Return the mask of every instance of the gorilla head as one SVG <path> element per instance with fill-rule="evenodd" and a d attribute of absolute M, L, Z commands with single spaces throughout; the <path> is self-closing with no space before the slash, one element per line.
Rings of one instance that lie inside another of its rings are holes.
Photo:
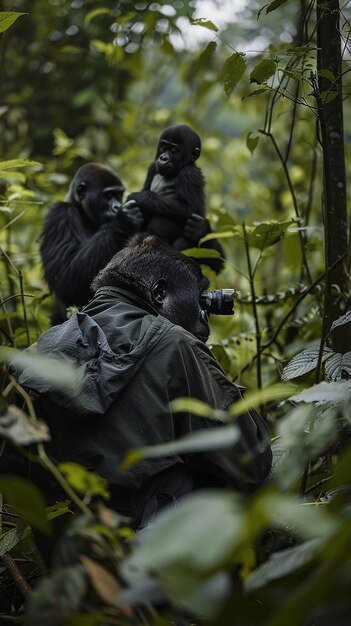
<path fill-rule="evenodd" d="M 122 199 L 125 188 L 119 177 L 108 167 L 95 163 L 89 163 L 82 166 L 76 173 L 70 185 L 66 201 L 77 206 L 94 226 L 97 227 L 109 221 L 115 217 L 122 206 Z"/>
<path fill-rule="evenodd" d="M 199 157 L 201 153 L 201 139 L 188 125 L 181 124 L 169 127 L 161 134 L 157 149 L 155 162 L 157 172 L 167 178 L 173 178 L 187 165 L 193 164 Z"/>
<path fill-rule="evenodd" d="M 210 334 L 206 316 L 202 314 L 200 303 L 200 295 L 202 291 L 208 288 L 209 281 L 202 273 L 200 268 L 195 262 L 166 244 L 156 237 L 140 233 L 132 237 L 128 245 L 114 256 L 105 268 L 101 270 L 91 286 L 94 290 L 107 286 L 123 287 L 142 297 L 159 313 L 175 324 L 179 325 L 205 342 Z"/>

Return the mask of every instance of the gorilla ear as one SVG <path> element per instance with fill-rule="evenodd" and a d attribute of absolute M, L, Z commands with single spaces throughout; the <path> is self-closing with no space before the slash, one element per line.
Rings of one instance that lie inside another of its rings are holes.
<path fill-rule="evenodd" d="M 152 285 L 151 290 L 151 295 L 153 303 L 157 305 L 162 305 L 166 296 L 167 286 L 167 281 L 163 278 L 161 278 Z"/>
<path fill-rule="evenodd" d="M 201 153 L 201 149 L 199 147 L 192 149 L 192 162 L 194 162 L 199 158 Z"/>

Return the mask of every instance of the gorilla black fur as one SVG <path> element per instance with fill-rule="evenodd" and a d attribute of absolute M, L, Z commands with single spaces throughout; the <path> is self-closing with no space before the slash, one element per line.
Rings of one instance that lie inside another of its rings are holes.
<path fill-rule="evenodd" d="M 139 209 L 132 207 L 129 212 L 123 209 L 122 200 L 124 187 L 119 177 L 109 168 L 96 163 L 88 163 L 80 168 L 73 178 L 65 202 L 55 202 L 50 209 L 45 221 L 42 232 L 40 249 L 45 277 L 51 291 L 57 297 L 57 311 L 53 318 L 53 323 L 62 322 L 66 317 L 66 307 L 72 305 L 81 306 L 86 305 L 92 296 L 90 286 L 94 278 L 101 268 L 105 266 L 115 253 L 125 245 L 130 235 L 140 228 L 141 218 Z M 138 222 L 138 212 L 140 217 Z"/>
<path fill-rule="evenodd" d="M 156 235 L 175 248 L 180 250 L 189 247 L 189 242 L 184 236 L 184 228 L 187 220 L 193 214 L 205 217 L 205 180 L 201 171 L 195 163 L 201 153 L 201 142 L 199 136 L 188 126 L 183 124 L 169 127 L 160 136 L 155 159 L 149 167 L 147 175 L 142 191 L 130 194 L 129 199 L 133 199 L 140 208 L 144 216 L 144 231 Z"/>

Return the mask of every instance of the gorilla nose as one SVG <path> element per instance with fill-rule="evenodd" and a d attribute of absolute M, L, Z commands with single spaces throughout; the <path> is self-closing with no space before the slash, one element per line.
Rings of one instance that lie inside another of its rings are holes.
<path fill-rule="evenodd" d="M 159 160 L 163 163 L 165 164 L 169 162 L 170 160 L 168 153 L 163 153 L 159 156 Z"/>
<path fill-rule="evenodd" d="M 110 210 L 115 214 L 117 214 L 119 209 L 121 208 L 122 204 L 122 203 L 115 200 L 110 206 Z"/>

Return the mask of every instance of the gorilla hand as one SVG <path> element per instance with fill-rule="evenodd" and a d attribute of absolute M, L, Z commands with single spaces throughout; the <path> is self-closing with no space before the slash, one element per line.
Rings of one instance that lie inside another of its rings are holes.
<path fill-rule="evenodd" d="M 200 239 L 210 232 L 209 223 L 207 219 L 193 212 L 187 220 L 184 229 L 184 236 L 193 246 L 197 245 Z"/>
<path fill-rule="evenodd" d="M 118 217 L 122 219 L 127 222 L 131 232 L 132 233 L 140 231 L 144 221 L 143 215 L 139 207 L 134 200 L 128 200 L 122 207 L 118 215 Z"/>

